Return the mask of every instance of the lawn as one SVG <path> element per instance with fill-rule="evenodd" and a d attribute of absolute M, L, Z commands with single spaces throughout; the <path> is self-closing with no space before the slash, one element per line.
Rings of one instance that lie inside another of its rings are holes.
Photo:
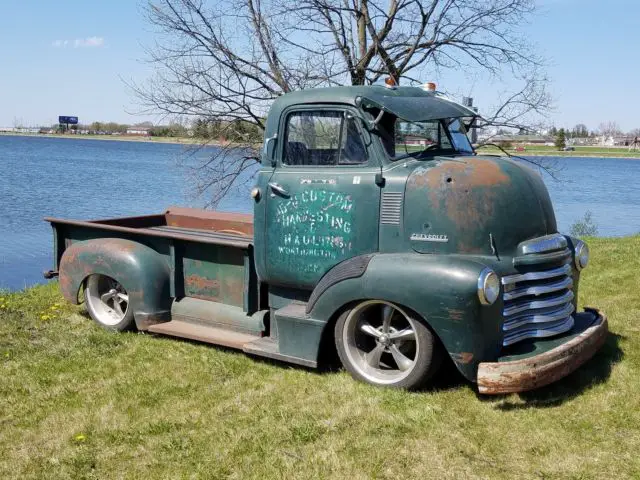
<path fill-rule="evenodd" d="M 574 151 L 559 151 L 556 147 L 541 145 L 524 145 L 525 151 L 516 151 L 514 146 L 505 149 L 512 155 L 545 156 L 580 157 L 614 157 L 636 159 L 640 159 L 640 150 L 629 151 L 628 147 L 613 147 L 591 146 L 576 146 Z M 503 155 L 505 153 L 492 145 L 488 145 L 477 149 L 478 153 L 481 154 Z"/>
<path fill-rule="evenodd" d="M 324 373 L 253 359 L 243 354 L 206 345 L 141 334 L 112 334 L 95 326 L 81 309 L 64 303 L 55 283 L 0 297 L 0 478 L 350 478 L 640 478 L 640 280 L 640 236 L 620 239 L 591 239 L 592 262 L 581 279 L 580 305 L 598 306 L 609 315 L 611 333 L 603 350 L 574 374 L 554 385 L 529 394 L 482 398 L 449 367 L 432 389 L 417 393 L 375 388 L 353 381 L 344 371 Z"/>

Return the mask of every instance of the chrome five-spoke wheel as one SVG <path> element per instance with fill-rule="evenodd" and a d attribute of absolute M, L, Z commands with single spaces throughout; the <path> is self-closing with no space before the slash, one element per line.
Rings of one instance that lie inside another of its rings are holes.
<path fill-rule="evenodd" d="M 372 384 L 412 389 L 421 386 L 430 378 L 439 364 L 434 336 L 424 323 L 415 318 L 404 309 L 390 302 L 379 300 L 367 300 L 343 313 L 337 322 L 335 330 L 336 346 L 343 365 L 354 377 Z"/>
<path fill-rule="evenodd" d="M 121 284 L 115 280 L 107 276 L 98 274 L 93 274 L 86 281 L 84 293 L 87 309 L 92 319 L 105 328 L 115 330 L 124 330 L 130 328 L 133 323 L 133 313 L 130 307 L 129 296 L 127 292 Z"/>

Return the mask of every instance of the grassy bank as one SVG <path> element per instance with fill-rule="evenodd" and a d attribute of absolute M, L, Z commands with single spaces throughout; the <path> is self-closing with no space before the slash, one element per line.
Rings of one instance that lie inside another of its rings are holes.
<path fill-rule="evenodd" d="M 574 151 L 559 151 L 556 147 L 540 145 L 526 145 L 524 151 L 515 151 L 514 147 L 505 149 L 511 154 L 516 155 L 539 156 L 583 157 L 602 157 L 621 158 L 640 159 L 640 151 L 629 151 L 627 147 L 611 147 L 589 146 L 577 146 Z M 492 154 L 497 155 L 504 155 L 504 152 L 493 146 L 486 146 L 478 149 L 478 153 Z"/>
<path fill-rule="evenodd" d="M 464 478 L 638 478 L 640 474 L 640 282 L 638 278 L 640 241 L 639 237 L 590 240 L 593 261 L 583 275 L 579 304 L 601 307 L 609 316 L 611 333 L 603 350 L 580 370 L 555 385 L 531 393 L 483 399 L 451 369 L 440 378 L 436 389 L 418 393 L 379 389 L 355 382 L 345 373 L 323 373 L 252 359 L 242 354 L 210 346 L 139 334 L 113 334 L 96 327 L 80 309 L 63 302 L 54 283 L 0 298 L 0 478 L 189 478 Z"/>

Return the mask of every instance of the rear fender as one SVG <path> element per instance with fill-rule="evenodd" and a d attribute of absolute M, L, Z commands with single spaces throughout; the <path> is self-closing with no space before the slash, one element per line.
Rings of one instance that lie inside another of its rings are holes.
<path fill-rule="evenodd" d="M 74 243 L 66 249 L 60 261 L 59 274 L 59 282 L 63 296 L 70 302 L 78 304 L 79 290 L 89 275 L 96 274 L 106 275 L 118 281 L 127 291 L 137 327 L 142 330 L 153 324 L 169 319 L 171 302 L 169 285 L 170 269 L 164 257 L 149 247 L 130 240 L 114 238 L 101 238 Z"/>
<path fill-rule="evenodd" d="M 500 301 L 491 306 L 481 306 L 477 293 L 477 281 L 480 273 L 485 266 L 478 261 L 454 255 L 426 255 L 401 253 L 403 254 L 379 254 L 372 257 L 364 273 L 359 277 L 345 279 L 329 287 L 317 299 L 310 312 L 310 317 L 318 319 L 332 319 L 347 305 L 355 301 L 370 299 L 385 300 L 411 309 L 421 317 L 438 337 L 461 373 L 470 380 L 475 382 L 478 362 L 497 356 L 501 337 L 499 320 L 500 316 Z M 331 328 L 329 323 L 325 328 Z"/>

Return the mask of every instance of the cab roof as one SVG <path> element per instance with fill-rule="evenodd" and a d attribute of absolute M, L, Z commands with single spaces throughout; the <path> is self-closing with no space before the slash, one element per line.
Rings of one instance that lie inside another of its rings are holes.
<path fill-rule="evenodd" d="M 311 89 L 288 93 L 276 99 L 271 108 L 269 116 L 279 117 L 281 112 L 287 108 L 297 105 L 322 104 L 340 104 L 353 106 L 364 109 L 372 108 L 381 109 L 405 120 L 417 122 L 443 118 L 464 117 L 478 116 L 476 112 L 449 99 L 441 93 L 425 90 L 419 87 L 403 87 L 389 88 L 384 86 L 374 85 L 372 86 L 347 86 Z"/>

